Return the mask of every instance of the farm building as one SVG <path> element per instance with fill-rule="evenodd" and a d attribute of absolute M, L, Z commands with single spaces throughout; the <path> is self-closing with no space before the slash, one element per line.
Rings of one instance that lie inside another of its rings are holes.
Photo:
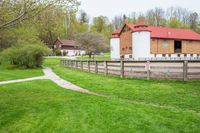
<path fill-rule="evenodd" d="M 113 60 L 122 58 L 127 59 L 141 60 L 144 59 L 180 59 L 178 58 L 186 59 L 199 58 L 200 56 L 200 35 L 196 33 L 189 29 L 179 29 L 159 27 L 145 25 L 144 23 L 139 23 L 141 24 L 125 24 L 123 28 L 121 30 L 117 30 L 113 32 L 111 40 L 111 59 L 114 59 Z"/>
<path fill-rule="evenodd" d="M 69 56 L 84 55 L 85 53 L 85 51 L 79 48 L 79 46 L 77 42 L 72 40 L 63 40 L 58 38 L 54 43 L 54 49 L 60 49 L 63 56 L 65 52 L 65 55 Z"/>

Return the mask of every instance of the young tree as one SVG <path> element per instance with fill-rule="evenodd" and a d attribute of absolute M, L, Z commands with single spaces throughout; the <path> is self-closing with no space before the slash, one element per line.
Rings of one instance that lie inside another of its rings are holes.
<path fill-rule="evenodd" d="M 92 56 L 92 55 L 96 54 L 96 53 L 104 51 L 106 47 L 106 40 L 104 36 L 100 34 L 96 33 L 88 32 L 84 33 L 81 33 L 76 35 L 76 40 L 79 44 L 80 48 L 84 49 L 89 56 L 90 60 Z"/>

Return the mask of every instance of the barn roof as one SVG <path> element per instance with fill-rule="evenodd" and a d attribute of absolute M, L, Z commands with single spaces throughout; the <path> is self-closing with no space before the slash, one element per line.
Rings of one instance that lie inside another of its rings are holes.
<path fill-rule="evenodd" d="M 119 29 L 118 29 L 114 30 L 114 32 L 112 34 L 112 38 L 119 38 L 120 36 L 120 31 L 122 30 Z"/>
<path fill-rule="evenodd" d="M 190 29 L 182 29 L 170 28 L 160 27 L 152 26 L 148 26 L 144 24 L 125 24 L 125 25 L 120 32 L 121 34 L 121 32 L 126 25 L 133 31 L 131 32 L 142 31 L 150 31 L 151 33 L 151 38 L 157 38 L 168 39 L 172 39 L 189 40 L 199 40 L 200 42 L 200 34 L 199 34 L 195 32 Z M 120 34 L 119 35 L 120 37 Z"/>

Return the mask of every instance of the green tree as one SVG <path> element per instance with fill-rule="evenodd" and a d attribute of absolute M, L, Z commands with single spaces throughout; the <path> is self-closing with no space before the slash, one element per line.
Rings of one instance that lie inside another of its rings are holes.
<path fill-rule="evenodd" d="M 190 27 L 188 25 L 183 23 L 179 20 L 175 19 L 171 19 L 168 21 L 168 25 L 167 26 L 171 28 L 185 28 L 186 29 Z"/>

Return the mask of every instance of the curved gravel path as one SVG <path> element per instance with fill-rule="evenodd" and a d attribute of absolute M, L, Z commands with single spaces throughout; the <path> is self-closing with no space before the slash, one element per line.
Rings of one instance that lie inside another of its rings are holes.
<path fill-rule="evenodd" d="M 28 78 L 24 79 L 20 79 L 14 80 L 4 81 L 0 82 L 0 85 L 15 83 L 25 82 L 28 81 L 37 80 L 48 79 L 52 81 L 58 85 L 59 86 L 63 88 L 71 90 L 80 92 L 89 94 L 94 95 L 100 96 L 104 96 L 105 95 L 101 95 L 94 92 L 89 91 L 86 89 L 84 89 L 69 82 L 61 78 L 53 72 L 51 68 L 46 67 L 46 68 L 43 69 L 43 71 L 45 75 L 43 76 Z"/>
<path fill-rule="evenodd" d="M 104 96 L 99 94 L 98 94 L 94 92 L 91 92 L 86 89 L 84 89 L 69 82 L 61 78 L 53 72 L 51 68 L 46 67 L 46 68 L 43 69 L 43 71 L 47 79 L 49 79 L 55 83 L 59 86 L 63 88 L 72 90 L 84 93 L 86 93 L 99 96 Z"/>

